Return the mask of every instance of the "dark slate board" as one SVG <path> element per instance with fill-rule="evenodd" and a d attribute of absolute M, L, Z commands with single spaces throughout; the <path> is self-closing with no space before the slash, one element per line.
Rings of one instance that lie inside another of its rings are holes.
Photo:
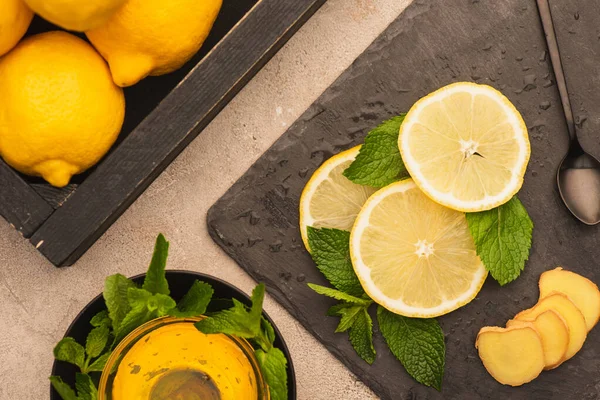
<path fill-rule="evenodd" d="M 478 330 L 485 325 L 502 325 L 519 311 L 534 304 L 538 294 L 537 283 L 540 273 L 561 264 L 600 282 L 600 270 L 593 261 L 600 255 L 598 228 L 584 226 L 571 217 L 562 204 L 555 188 L 555 169 L 567 149 L 566 128 L 551 70 L 535 2 L 531 0 L 426 0 L 414 2 L 209 211 L 208 222 L 211 235 L 220 246 L 256 279 L 267 282 L 271 294 L 338 358 L 383 399 L 600 399 L 600 333 L 598 328 L 591 333 L 582 351 L 573 359 L 556 370 L 545 372 L 535 381 L 520 388 L 502 386 L 487 374 L 477 356 L 474 343 Z M 443 391 L 439 393 L 412 380 L 385 347 L 380 335 L 376 333 L 377 361 L 370 367 L 355 355 L 345 334 L 333 334 L 338 319 L 324 316 L 332 302 L 316 294 L 306 287 L 307 282 L 327 284 L 303 248 L 298 230 L 298 200 L 303 187 L 314 170 L 331 155 L 360 143 L 368 130 L 387 118 L 406 110 L 420 97 L 443 85 L 462 80 L 490 84 L 504 92 L 521 111 L 529 128 L 532 147 L 532 157 L 520 197 L 528 209 L 535 224 L 533 249 L 525 271 L 517 281 L 502 288 L 490 278 L 477 298 L 470 305 L 439 319 L 446 335 L 447 353 Z M 554 10 L 571 90 L 575 93 L 575 113 L 581 117 L 581 109 L 587 110 L 581 131 L 583 143 L 595 154 L 600 156 L 599 125 L 600 76 L 599 1 L 560 0 Z"/>

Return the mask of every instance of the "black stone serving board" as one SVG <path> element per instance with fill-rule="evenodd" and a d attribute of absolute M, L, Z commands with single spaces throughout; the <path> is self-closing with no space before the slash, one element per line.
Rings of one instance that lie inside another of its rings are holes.
<path fill-rule="evenodd" d="M 533 382 L 518 388 L 503 386 L 487 375 L 473 345 L 478 331 L 484 325 L 502 325 L 519 311 L 534 304 L 538 295 L 537 283 L 540 273 L 561 264 L 600 283 L 598 227 L 586 227 L 572 218 L 560 201 L 555 185 L 555 169 L 567 150 L 566 128 L 534 0 L 424 0 L 414 2 L 403 13 L 209 211 L 208 222 L 211 235 L 220 246 L 256 279 L 267 283 L 271 294 L 338 358 L 379 396 L 386 399 L 600 399 L 600 328 L 593 330 L 580 353 L 558 369 L 546 372 Z M 370 366 L 357 357 L 344 334 L 333 334 L 339 319 L 324 315 L 333 302 L 314 293 L 306 286 L 307 282 L 327 284 L 302 246 L 298 228 L 298 202 L 302 189 L 314 170 L 331 155 L 361 143 L 367 131 L 389 117 L 408 110 L 417 99 L 443 85 L 464 80 L 492 85 L 504 92 L 522 113 L 529 129 L 533 153 L 520 196 L 535 224 L 533 246 L 525 271 L 518 280 L 502 288 L 489 277 L 477 298 L 468 305 L 439 319 L 446 336 L 446 365 L 442 392 L 416 384 L 387 349 L 379 333 L 375 332 L 376 362 Z M 553 0 L 553 10 L 569 85 L 584 147 L 600 156 L 600 6 L 598 0 Z"/>

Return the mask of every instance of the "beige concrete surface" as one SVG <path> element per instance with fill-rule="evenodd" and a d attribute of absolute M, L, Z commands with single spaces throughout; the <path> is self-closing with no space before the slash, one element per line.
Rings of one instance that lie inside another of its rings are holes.
<path fill-rule="evenodd" d="M 171 242 L 170 268 L 195 270 L 218 276 L 249 292 L 255 283 L 211 241 L 207 233 L 205 219 L 207 210 L 286 129 L 401 12 L 411 0 L 329 0 L 325 5 L 137 201 L 81 259 L 73 268 L 56 269 L 1 218 L 0 227 L 0 400 L 48 399 L 48 380 L 53 360 L 52 349 L 77 313 L 101 290 L 105 276 L 119 272 L 130 276 L 145 271 L 156 234 L 162 231 Z M 291 350 L 297 374 L 299 400 L 327 399 L 372 399 L 376 397 L 360 382 L 275 301 L 267 299 L 266 308 L 281 329 Z"/>

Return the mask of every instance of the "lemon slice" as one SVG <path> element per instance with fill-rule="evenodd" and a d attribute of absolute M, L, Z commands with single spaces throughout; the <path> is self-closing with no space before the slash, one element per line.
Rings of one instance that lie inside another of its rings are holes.
<path fill-rule="evenodd" d="M 356 147 L 340 153 L 330 158 L 315 171 L 303 190 L 300 200 L 300 226 L 302 239 L 306 248 L 310 251 L 308 243 L 307 226 L 318 228 L 333 228 L 350 231 L 357 215 L 365 202 L 377 189 L 355 184 L 342 175 L 344 170 L 348 168 L 358 154 L 361 146 Z"/>
<path fill-rule="evenodd" d="M 424 193 L 438 203 L 459 211 L 472 212 L 487 210 L 505 204 L 521 187 L 530 155 L 530 145 L 526 126 L 519 112 L 505 96 L 490 86 L 461 82 L 444 87 L 419 100 L 409 111 L 400 129 L 399 146 L 404 163 L 412 178 Z"/>
<path fill-rule="evenodd" d="M 446 314 L 470 302 L 480 290 L 488 273 L 476 253 L 475 246 L 467 225 L 465 214 L 439 205 L 426 197 L 410 178 L 390 185 L 380 190 L 368 199 L 359 214 L 351 233 L 350 244 L 351 259 L 356 273 L 368 295 L 376 302 L 391 311 L 405 316 L 427 318 Z"/>

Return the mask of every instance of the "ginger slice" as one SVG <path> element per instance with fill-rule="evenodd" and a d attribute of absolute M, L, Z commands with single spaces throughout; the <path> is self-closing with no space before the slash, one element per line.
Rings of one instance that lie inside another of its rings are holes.
<path fill-rule="evenodd" d="M 561 293 L 554 292 L 543 298 L 538 301 L 538 302 L 533 308 L 523 311 L 516 315 L 514 319 L 524 321 L 533 322 L 539 315 L 548 310 L 552 310 L 558 313 L 566 323 L 569 331 L 569 343 L 563 361 L 567 360 L 574 356 L 581 348 L 587 336 L 587 328 L 583 314 L 567 296 Z"/>
<path fill-rule="evenodd" d="M 479 331 L 475 346 L 478 350 L 479 356 L 488 372 L 494 379 L 503 384 L 513 386 L 519 386 L 535 379 L 543 370 L 545 366 L 544 353 L 540 336 L 531 323 L 523 326 L 514 326 L 509 328 L 493 327 L 484 327 Z"/>
<path fill-rule="evenodd" d="M 580 310 L 584 316 L 588 332 L 596 325 L 600 318 L 600 292 L 597 285 L 588 279 L 576 273 L 559 268 L 542 273 L 539 282 L 540 298 L 546 297 L 553 292 L 559 292 L 567 295 Z"/>
<path fill-rule="evenodd" d="M 558 313 L 553 310 L 548 310 L 540 314 L 531 322 L 527 322 L 514 319 L 507 322 L 507 327 L 522 326 L 526 326 L 532 324 L 540 336 L 544 352 L 545 368 L 547 370 L 555 368 L 563 362 L 569 343 L 569 331 L 565 321 Z"/>

